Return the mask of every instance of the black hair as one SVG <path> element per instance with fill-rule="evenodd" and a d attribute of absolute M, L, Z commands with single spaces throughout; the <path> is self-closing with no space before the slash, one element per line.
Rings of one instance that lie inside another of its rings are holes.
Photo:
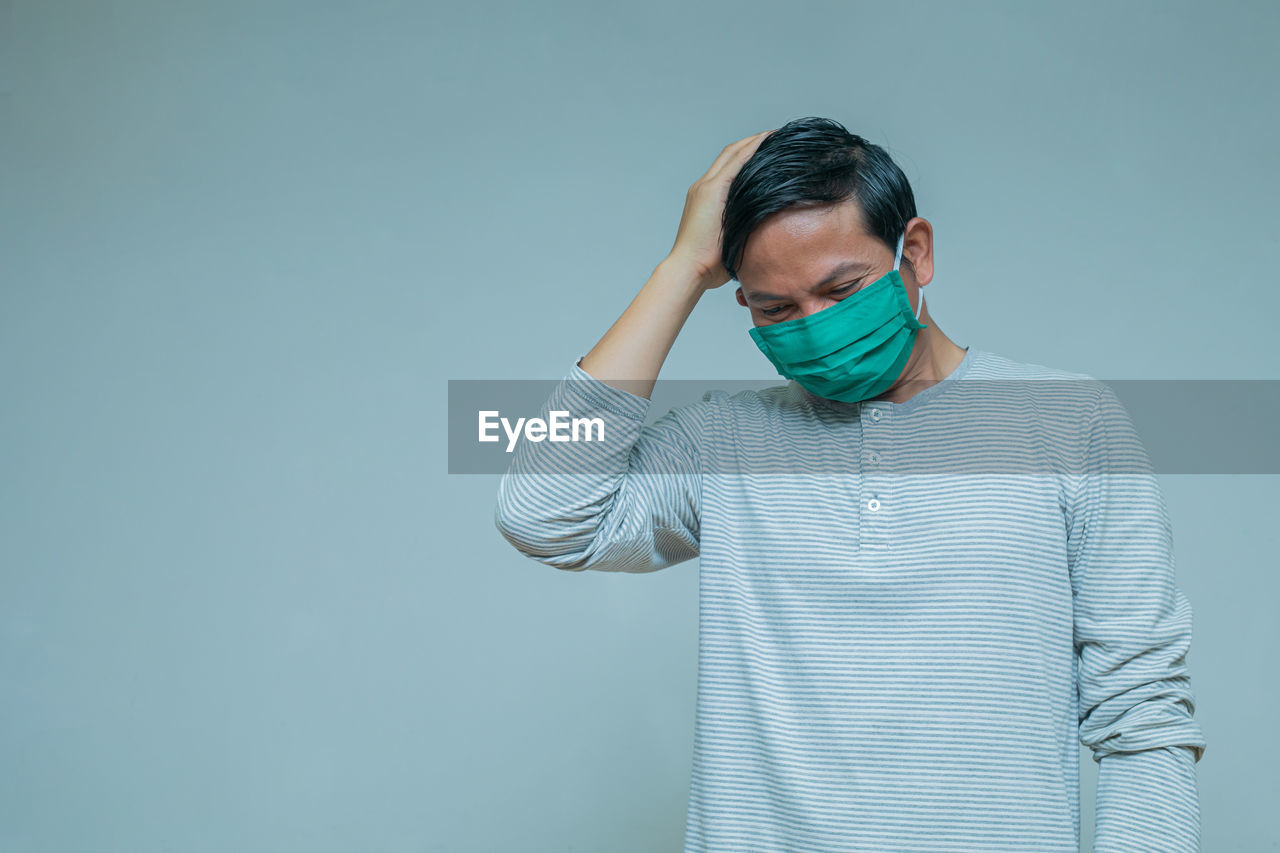
<path fill-rule="evenodd" d="M 893 251 L 909 220 L 917 215 L 913 194 L 908 179 L 884 149 L 847 130 L 834 120 L 816 116 L 792 120 L 765 137 L 731 182 L 723 213 L 722 263 L 732 278 L 737 279 L 741 257 L 751 233 L 771 214 L 787 208 L 824 206 L 854 199 L 859 203 L 865 227 Z"/>

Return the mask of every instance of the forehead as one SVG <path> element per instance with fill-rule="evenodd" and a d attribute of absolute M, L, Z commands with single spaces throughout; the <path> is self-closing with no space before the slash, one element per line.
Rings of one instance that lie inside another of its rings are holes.
<path fill-rule="evenodd" d="M 852 260 L 873 260 L 880 245 L 878 240 L 866 232 L 860 208 L 855 200 L 842 203 L 810 208 L 790 208 L 771 215 L 752 232 L 744 248 L 738 279 L 745 289 L 773 290 L 790 287 L 808 288 L 821 279 L 835 265 Z"/>

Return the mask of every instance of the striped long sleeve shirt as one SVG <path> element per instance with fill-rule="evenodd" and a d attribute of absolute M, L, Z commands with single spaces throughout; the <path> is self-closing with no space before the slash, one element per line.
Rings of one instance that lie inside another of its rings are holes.
<path fill-rule="evenodd" d="M 1194 766 L 1205 750 L 1187 667 L 1193 610 L 1175 583 L 1171 528 L 1164 499 L 1130 417 L 1109 386 L 1086 377 L 969 348 L 953 373 L 903 402 L 843 403 L 816 397 L 794 383 L 733 394 L 715 390 L 646 424 L 650 400 L 613 387 L 573 365 L 543 407 L 603 422 L 603 441 L 569 443 L 522 442 L 500 482 L 494 522 L 521 553 L 558 569 L 647 573 L 699 557 L 699 667 L 685 853 L 743 851 L 978 853 L 1079 850 L 1079 744 L 1087 744 L 1099 765 L 1094 848 L 1097 853 L 1180 852 L 1199 850 L 1199 807 Z"/>

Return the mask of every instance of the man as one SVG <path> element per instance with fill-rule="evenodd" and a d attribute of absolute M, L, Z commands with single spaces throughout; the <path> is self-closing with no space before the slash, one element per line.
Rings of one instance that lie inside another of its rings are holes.
<path fill-rule="evenodd" d="M 1085 376 L 1017 362 L 951 341 L 931 317 L 922 292 L 934 275 L 932 225 L 918 216 L 908 180 L 884 151 L 829 120 L 807 117 L 729 145 L 689 191 L 674 246 L 620 318 L 554 390 L 546 408 L 604 420 L 605 442 L 521 444 L 500 486 L 495 521 L 518 550 L 558 569 L 648 572 L 700 556 L 699 690 L 685 851 L 1076 851 L 1079 843 L 1078 750 L 1085 742 L 1099 763 L 1095 851 L 1197 851 L 1200 825 L 1195 766 L 1204 750 L 1186 663 L 1193 613 L 1175 582 L 1168 514 L 1132 423 L 1111 390 Z M 674 340 L 701 295 L 733 278 L 753 320 L 752 339 L 789 384 L 732 395 L 715 390 L 644 425 L 653 384 Z"/>

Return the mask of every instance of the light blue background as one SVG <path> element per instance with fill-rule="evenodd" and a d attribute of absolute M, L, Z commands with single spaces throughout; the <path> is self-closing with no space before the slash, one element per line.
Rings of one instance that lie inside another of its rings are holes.
<path fill-rule="evenodd" d="M 446 475 L 444 399 L 448 378 L 557 378 L 603 334 L 671 246 L 687 189 L 727 143 L 802 115 L 827 115 L 888 148 L 912 179 L 921 213 L 936 226 L 936 277 L 926 293 L 936 322 L 958 343 L 1106 378 L 1276 378 L 1279 8 L 1275 3 L 640 3 L 158 2 L 16 2 L 0 5 L 0 241 L 0 849 L 7 851 L 673 851 L 682 843 L 695 703 L 697 563 L 646 576 L 563 573 L 521 557 L 492 528 L 497 477 Z M 1258 851 L 1276 846 L 1277 477 L 1165 477 L 1181 583 L 1196 611 L 1191 667 L 1209 747 L 1199 767 L 1205 850 Z M 750 322 L 727 286 L 705 297 L 668 358 L 663 378 L 736 379 L 773 375 L 745 332 Z M 1094 763 L 1083 761 L 1084 850 L 1091 835 Z"/>

